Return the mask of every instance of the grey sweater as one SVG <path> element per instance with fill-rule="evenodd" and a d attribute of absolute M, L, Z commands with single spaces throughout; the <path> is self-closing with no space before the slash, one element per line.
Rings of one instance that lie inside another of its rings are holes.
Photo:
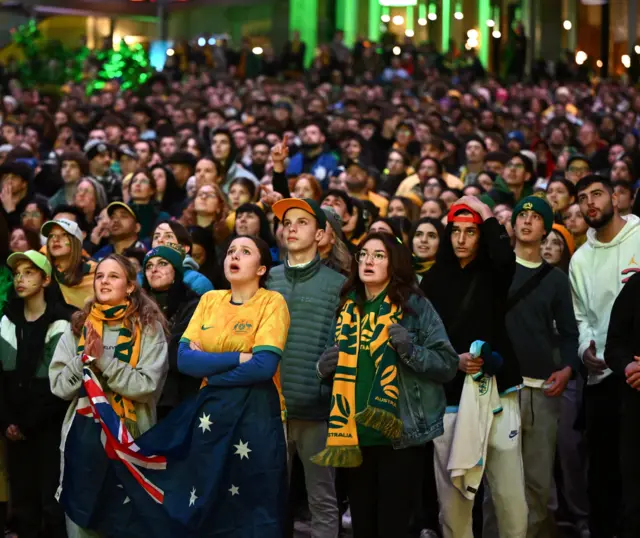
<path fill-rule="evenodd" d="M 554 372 L 569 365 L 575 371 L 578 365 L 578 330 L 574 314 L 568 276 L 559 269 L 553 268 L 542 280 L 537 287 L 515 305 L 506 315 L 506 327 L 518 359 L 522 376 L 537 379 L 546 379 Z M 510 297 L 542 268 L 542 264 L 536 268 L 527 267 L 518 260 L 515 274 L 509 293 Z M 559 352 L 560 365 L 554 359 L 554 350 L 557 346 Z"/>
<path fill-rule="evenodd" d="M 104 331 L 103 338 L 104 352 L 102 358 L 97 361 L 101 371 L 99 378 L 107 397 L 114 392 L 131 399 L 135 405 L 139 428 L 142 434 L 156 423 L 156 405 L 163 388 L 168 369 L 167 342 L 161 326 L 157 324 L 152 330 L 148 328 L 143 331 L 139 361 L 135 368 L 115 358 L 114 353 L 119 327 L 109 327 Z M 62 429 L 62 446 L 63 446 L 77 408 L 78 394 L 82 379 L 82 363 L 77 351 L 78 342 L 69 327 L 63 334 L 59 341 L 49 368 L 49 376 L 51 391 L 60 398 L 71 401 Z"/>

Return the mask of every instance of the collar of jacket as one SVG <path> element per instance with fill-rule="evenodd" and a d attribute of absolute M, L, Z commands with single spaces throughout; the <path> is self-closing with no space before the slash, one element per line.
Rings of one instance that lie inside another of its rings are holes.
<path fill-rule="evenodd" d="M 310 279 L 317 274 L 321 266 L 321 261 L 320 257 L 317 253 L 315 257 L 309 264 L 299 267 L 294 267 L 290 266 L 288 260 L 285 260 L 285 270 L 284 268 L 285 275 L 288 280 L 305 281 Z"/>

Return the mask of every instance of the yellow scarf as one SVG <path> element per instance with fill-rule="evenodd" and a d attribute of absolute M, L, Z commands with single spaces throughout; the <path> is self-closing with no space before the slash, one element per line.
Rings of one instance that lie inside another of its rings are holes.
<path fill-rule="evenodd" d="M 108 322 L 122 321 L 122 325 L 120 329 L 114 353 L 114 358 L 129 364 L 133 369 L 137 365 L 140 355 L 142 329 L 138 319 L 133 320 L 133 327 L 129 327 L 125 320 L 125 315 L 129 308 L 130 304 L 127 300 L 124 304 L 113 306 L 94 303 L 87 319 L 102 339 L 104 324 Z M 110 393 L 110 403 L 115 412 L 125 424 L 129 432 L 134 438 L 140 434 L 137 424 L 137 416 L 134 404 L 130 399 L 115 393 Z M 83 353 L 85 344 L 86 328 L 83 328 L 78 345 L 78 353 Z"/>
<path fill-rule="evenodd" d="M 336 340 L 339 350 L 339 357 L 334 379 L 326 448 L 310 459 L 318 465 L 338 467 L 356 467 L 362 464 L 362 455 L 358 445 L 357 423 L 375 429 L 390 439 L 397 439 L 402 435 L 403 424 L 399 416 L 398 401 L 400 393 L 398 379 L 397 354 L 389 343 L 388 329 L 391 324 L 399 322 L 402 318 L 402 310 L 392 304 L 387 296 L 381 306 L 376 319 L 363 326 L 358 308 L 352 298 L 347 301 L 339 314 L 336 330 Z M 356 414 L 356 387 L 357 365 L 361 339 L 365 330 L 370 338 L 369 344 L 371 357 L 374 362 L 376 370 L 366 409 Z"/>

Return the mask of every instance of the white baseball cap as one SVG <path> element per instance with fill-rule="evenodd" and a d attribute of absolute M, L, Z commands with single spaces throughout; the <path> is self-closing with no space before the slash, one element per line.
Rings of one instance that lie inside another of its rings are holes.
<path fill-rule="evenodd" d="M 44 237 L 48 237 L 50 233 L 53 226 L 58 226 L 62 228 L 69 234 L 73 236 L 79 240 L 82 245 L 82 243 L 84 238 L 81 230 L 76 222 L 66 219 L 61 218 L 56 220 L 46 221 L 41 228 L 41 233 Z"/>

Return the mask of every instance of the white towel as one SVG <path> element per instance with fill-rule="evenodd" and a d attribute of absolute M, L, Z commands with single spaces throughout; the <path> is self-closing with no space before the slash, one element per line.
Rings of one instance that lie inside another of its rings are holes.
<path fill-rule="evenodd" d="M 489 438 L 495 414 L 500 413 L 502 409 L 496 381 L 493 377 L 480 376 L 476 381 L 471 374 L 466 376 L 456 419 L 453 439 L 447 467 L 454 485 L 468 500 L 473 500 L 478 490 L 483 476 Z"/>

